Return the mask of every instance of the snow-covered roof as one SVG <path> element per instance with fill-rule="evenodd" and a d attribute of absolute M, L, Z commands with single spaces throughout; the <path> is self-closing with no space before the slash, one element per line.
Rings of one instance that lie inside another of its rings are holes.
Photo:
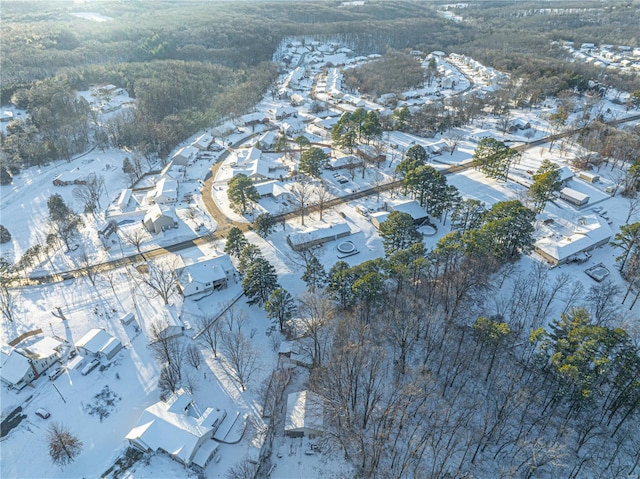
<path fill-rule="evenodd" d="M 324 427 L 324 411 L 323 398 L 317 394 L 306 390 L 288 394 L 287 403 L 287 412 L 285 422 L 285 431 L 307 430 L 322 431 Z"/>
<path fill-rule="evenodd" d="M 413 200 L 406 200 L 389 206 L 392 211 L 395 211 L 407 213 L 416 221 L 424 219 L 428 217 L 426 212 L 420 205 L 417 201 Z"/>
<path fill-rule="evenodd" d="M 182 285 L 195 282 L 204 284 L 224 280 L 228 271 L 232 271 L 233 267 L 229 255 L 224 255 L 208 259 L 191 264 L 176 271 Z"/>
<path fill-rule="evenodd" d="M 589 195 L 586 194 L 571 188 L 565 187 L 560 190 L 560 195 L 568 197 L 580 202 L 590 199 Z"/>
<path fill-rule="evenodd" d="M 314 228 L 301 232 L 292 233 L 289 237 L 292 244 L 297 245 L 305 244 L 312 241 L 328 239 L 352 233 L 347 223 L 339 223 L 324 227 Z"/>
<path fill-rule="evenodd" d="M 172 157 L 172 159 L 176 158 L 181 157 L 181 158 L 190 159 L 195 157 L 199 151 L 199 150 L 200 149 L 195 146 L 191 145 L 184 147 L 177 151 Z"/>
<path fill-rule="evenodd" d="M 31 367 L 28 359 L 16 350 L 10 347 L 8 348 L 3 348 L 2 353 L 2 363 L 0 371 L 3 380 L 8 383 L 16 385 L 23 379 L 30 369 Z"/>
<path fill-rule="evenodd" d="M 167 216 L 173 219 L 172 209 L 159 204 L 154 204 L 147 212 L 145 215 L 144 220 L 145 223 L 149 221 L 155 222 L 156 221 L 163 216 Z"/>
<path fill-rule="evenodd" d="M 190 415 L 188 410 L 192 399 L 182 388 L 165 402 L 161 401 L 154 404 L 145 409 L 134 428 L 127 434 L 126 439 L 133 441 L 152 451 L 163 450 L 188 465 L 192 462 L 194 456 L 197 452 L 198 444 L 203 437 L 212 433 L 213 425 L 217 423 L 223 412 L 208 407 L 200 417 Z"/>
<path fill-rule="evenodd" d="M 155 197 L 159 197 L 164 196 L 170 198 L 177 198 L 178 183 L 175 179 L 168 175 L 164 175 L 156 184 L 155 193 Z"/>
<path fill-rule="evenodd" d="M 57 350 L 63 342 L 51 337 L 45 337 L 26 347 L 21 348 L 23 355 L 34 360 L 44 358 L 48 358 L 57 354 Z"/>
<path fill-rule="evenodd" d="M 276 180 L 272 180 L 262 183 L 258 183 L 254 185 L 260 196 L 273 195 L 271 196 L 277 197 L 284 194 L 290 194 L 290 191 L 286 189 L 280 181 Z"/>
<path fill-rule="evenodd" d="M 558 218 L 554 219 L 554 222 L 547 226 L 544 232 L 545 236 L 539 239 L 535 243 L 535 248 L 543 252 L 558 261 L 562 261 L 573 255 L 589 249 L 598 244 L 602 244 L 609 241 L 612 235 L 612 231 L 608 225 L 596 215 L 587 215 L 578 219 L 577 225 Z"/>
<path fill-rule="evenodd" d="M 338 168 L 345 167 L 351 165 L 358 165 L 362 164 L 362 160 L 357 157 L 353 155 L 347 155 L 340 157 L 336 158 L 332 158 L 328 163 L 334 168 Z"/>
<path fill-rule="evenodd" d="M 114 349 L 120 346 L 120 341 L 118 340 L 102 329 L 94 328 L 84 335 L 80 340 L 76 342 L 76 347 L 84 349 L 90 353 L 97 354 L 101 352 L 106 355 Z"/>

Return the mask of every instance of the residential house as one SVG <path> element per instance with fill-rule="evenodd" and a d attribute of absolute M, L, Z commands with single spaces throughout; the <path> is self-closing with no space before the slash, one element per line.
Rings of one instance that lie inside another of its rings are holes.
<path fill-rule="evenodd" d="M 212 440 L 213 436 L 223 420 L 226 416 L 226 411 L 208 407 L 201 412 L 190 395 L 181 388 L 165 401 L 159 401 L 146 408 L 138 420 L 136 426 L 125 436 L 132 446 L 144 452 L 163 452 L 167 454 L 173 459 L 187 467 L 195 466 L 204 469 L 214 455 L 217 449 L 217 444 Z"/>
<path fill-rule="evenodd" d="M 263 113 L 259 112 L 244 115 L 239 118 L 240 124 L 242 126 L 248 127 L 249 126 L 254 126 L 259 124 L 263 124 L 269 122 L 269 117 Z"/>
<path fill-rule="evenodd" d="M 535 252 L 554 265 L 562 264 L 572 260 L 571 258 L 584 252 L 590 251 L 609 242 L 612 235 L 612 231 L 606 222 L 595 215 L 584 215 L 575 223 L 559 218 L 553 218 L 542 223 L 538 229 L 542 231 L 543 236 L 534 243 Z"/>
<path fill-rule="evenodd" d="M 255 187 L 259 194 L 261 199 L 264 198 L 272 198 L 278 200 L 287 200 L 292 198 L 291 191 L 287 190 L 281 182 L 277 180 L 272 180 L 267 182 L 259 183 L 255 184 Z"/>
<path fill-rule="evenodd" d="M 293 437 L 313 436 L 324 432 L 324 399 L 319 395 L 307 390 L 296 392 L 288 394 L 284 430 L 286 436 Z"/>
<path fill-rule="evenodd" d="M 6 345 L 0 348 L 1 361 L 0 378 L 5 384 L 18 389 L 22 389 L 54 364 L 60 360 L 60 355 L 59 351 L 62 343 L 55 338 L 45 337 L 27 346 L 16 348 Z"/>
<path fill-rule="evenodd" d="M 178 286 L 184 297 L 211 292 L 216 289 L 221 289 L 226 288 L 230 279 L 234 276 L 235 270 L 228 255 L 224 255 L 213 258 L 205 259 L 183 267 L 176 270 L 176 275 L 178 279 Z"/>
<path fill-rule="evenodd" d="M 94 328 L 88 332 L 79 340 L 75 344 L 76 348 L 86 357 L 98 357 L 110 361 L 122 348 L 122 344 L 119 339 L 112 336 L 103 329 Z"/>
<path fill-rule="evenodd" d="M 174 178 L 167 174 L 165 174 L 158 180 L 150 198 L 151 202 L 155 204 L 165 205 L 177 203 L 178 198 L 178 183 Z"/>
<path fill-rule="evenodd" d="M 195 160 L 201 149 L 194 145 L 190 145 L 180 149 L 172 156 L 170 160 L 176 165 L 186 165 Z"/>
<path fill-rule="evenodd" d="M 171 228 L 177 228 L 178 224 L 173 215 L 172 209 L 159 204 L 154 204 L 146 213 L 143 220 L 144 227 L 151 233 L 159 234 L 160 232 L 165 231 Z"/>
<path fill-rule="evenodd" d="M 351 235 L 351 231 L 349 225 L 345 223 L 339 223 L 323 227 L 311 228 L 302 232 L 293 233 L 287 236 L 287 241 L 288 243 L 294 251 L 300 251 L 335 240 Z"/>
<path fill-rule="evenodd" d="M 272 119 L 277 120 L 283 120 L 283 119 L 297 116 L 298 110 L 295 108 L 286 106 L 282 107 L 273 108 L 269 110 L 269 115 L 270 113 Z"/>
<path fill-rule="evenodd" d="M 419 224 L 423 222 L 429 218 L 426 212 L 418 202 L 414 200 L 406 200 L 394 204 L 388 205 L 387 209 L 391 211 L 397 211 L 407 213 L 414 219 L 414 223 Z"/>

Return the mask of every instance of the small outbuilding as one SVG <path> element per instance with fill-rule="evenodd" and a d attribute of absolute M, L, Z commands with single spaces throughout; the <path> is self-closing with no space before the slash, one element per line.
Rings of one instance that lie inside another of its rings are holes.
<path fill-rule="evenodd" d="M 324 399 L 319 395 L 307 390 L 292 393 L 288 395 L 284 431 L 286 436 L 295 437 L 313 436 L 324 432 Z"/>
<path fill-rule="evenodd" d="M 560 197 L 561 199 L 570 203 L 575 206 L 580 207 L 588 204 L 590 199 L 589 195 L 587 195 L 571 188 L 566 187 L 560 190 Z"/>
<path fill-rule="evenodd" d="M 103 358 L 106 360 L 111 360 L 122 348 L 121 342 L 102 329 L 94 328 L 84 335 L 80 340 L 76 342 L 76 347 L 84 356 L 92 357 L 90 356 Z"/>

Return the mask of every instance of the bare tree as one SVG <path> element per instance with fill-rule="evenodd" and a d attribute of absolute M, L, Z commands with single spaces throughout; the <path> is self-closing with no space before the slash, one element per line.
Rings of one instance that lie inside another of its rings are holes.
<path fill-rule="evenodd" d="M 186 353 L 186 357 L 188 362 L 194 369 L 198 369 L 201 363 L 202 357 L 200 351 L 194 344 L 190 344 L 187 348 Z"/>
<path fill-rule="evenodd" d="M 3 280 L 0 280 L 0 312 L 5 319 L 10 322 L 14 322 L 14 315 L 15 301 L 13 296 L 8 287 L 6 282 L 3 277 Z"/>
<path fill-rule="evenodd" d="M 93 267 L 91 260 L 84 246 L 82 246 L 79 253 L 78 262 L 79 269 L 81 269 L 81 274 L 87 277 L 94 288 L 96 287 L 96 281 L 99 273 L 98 268 Z"/>
<path fill-rule="evenodd" d="M 331 194 L 325 187 L 324 183 L 320 183 L 314 190 L 315 197 L 317 205 L 319 209 L 320 221 L 322 221 L 323 217 L 323 213 L 325 206 L 326 202 L 331 198 Z"/>
<path fill-rule="evenodd" d="M 186 354 L 185 348 L 181 341 L 172 334 L 165 320 L 158 320 L 153 322 L 150 328 L 149 335 L 150 348 L 151 348 L 157 361 L 162 365 L 167 364 L 181 364 Z"/>
<path fill-rule="evenodd" d="M 232 306 L 226 310 L 222 316 L 221 319 L 223 323 L 226 327 L 229 333 L 241 332 L 248 320 L 247 315 L 242 311 L 238 309 L 234 306 Z"/>
<path fill-rule="evenodd" d="M 309 205 L 309 201 L 311 198 L 313 192 L 311 188 L 311 184 L 305 178 L 295 184 L 292 189 L 292 193 L 296 204 L 300 212 L 301 216 L 301 223 L 304 227 L 304 222 L 305 208 Z"/>
<path fill-rule="evenodd" d="M 258 355 L 252 343 L 241 331 L 224 333 L 222 340 L 222 350 L 230 367 L 229 373 L 233 380 L 237 382 L 244 392 L 247 385 L 251 378 L 259 368 Z"/>
<path fill-rule="evenodd" d="M 49 452 L 52 462 L 57 465 L 63 466 L 75 460 L 76 456 L 82 451 L 83 444 L 78 438 L 71 433 L 67 427 L 59 423 L 52 423 L 48 430 L 48 444 Z"/>
<path fill-rule="evenodd" d="M 235 464 L 226 472 L 225 477 L 228 479 L 254 479 L 256 476 L 258 465 L 252 462 L 247 459 L 243 459 Z"/>
<path fill-rule="evenodd" d="M 146 229 L 141 226 L 134 226 L 124 229 L 119 229 L 118 231 L 121 238 L 126 243 L 136 247 L 137 252 L 141 254 L 141 247 L 142 243 L 151 237 Z"/>
<path fill-rule="evenodd" d="M 444 139 L 447 145 L 450 155 L 453 155 L 458 146 L 463 139 L 464 138 L 462 134 L 458 133 L 453 133 L 444 138 Z"/>
<path fill-rule="evenodd" d="M 308 293 L 300 300 L 299 313 L 303 336 L 309 338 L 311 342 L 309 352 L 313 363 L 317 365 L 322 363 L 331 334 L 330 327 L 335 314 L 335 309 L 331 300 L 320 292 L 313 294 Z"/>
<path fill-rule="evenodd" d="M 220 321 L 215 321 L 212 317 L 204 316 L 198 319 L 198 326 L 200 331 L 198 334 L 197 338 L 206 348 L 210 350 L 214 357 L 217 357 L 219 343 L 222 330 L 222 326 Z"/>
<path fill-rule="evenodd" d="M 84 184 L 76 186 L 72 192 L 74 197 L 83 203 L 85 213 L 94 213 L 96 209 L 101 207 L 100 202 L 100 198 L 106 190 L 104 177 L 93 172 L 87 176 Z"/>
<path fill-rule="evenodd" d="M 175 257 L 170 259 L 161 259 L 144 264 L 136 268 L 140 280 L 152 290 L 155 295 L 163 299 L 165 305 L 169 305 L 171 297 L 175 291 L 178 284 L 178 279 L 175 271 L 178 266 L 178 262 Z"/>
<path fill-rule="evenodd" d="M 167 364 L 162 367 L 158 384 L 158 386 L 165 396 L 167 392 L 168 393 L 175 393 L 179 388 L 179 384 L 182 378 L 182 375 L 180 366 L 176 364 Z"/>
<path fill-rule="evenodd" d="M 628 210 L 628 214 L 624 222 L 628 224 L 632 216 L 639 213 L 640 211 L 640 195 L 636 195 L 636 196 L 629 198 Z"/>
<path fill-rule="evenodd" d="M 599 325 L 603 325 L 614 317 L 618 310 L 616 300 L 621 291 L 620 287 L 609 279 L 607 281 L 591 287 L 585 298 L 595 323 Z"/>

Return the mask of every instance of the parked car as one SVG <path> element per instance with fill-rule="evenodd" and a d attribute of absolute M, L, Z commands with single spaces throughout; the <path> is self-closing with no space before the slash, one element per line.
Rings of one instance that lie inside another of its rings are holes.
<path fill-rule="evenodd" d="M 36 408 L 35 414 L 42 418 L 42 419 L 46 419 L 50 417 L 50 413 L 46 410 L 42 408 L 38 408 L 37 410 Z"/>
<path fill-rule="evenodd" d="M 94 359 L 89 363 L 81 370 L 81 374 L 86 376 L 87 375 L 92 371 L 100 364 L 100 360 L 96 358 L 97 359 Z"/>
<path fill-rule="evenodd" d="M 64 368 L 59 366 L 60 367 L 56 367 L 50 374 L 49 372 L 49 379 L 52 381 L 56 379 L 64 372 Z"/>
<path fill-rule="evenodd" d="M 62 279 L 65 280 L 73 279 L 74 277 L 75 276 L 71 273 L 65 272 L 66 273 L 62 273 L 61 276 Z"/>

